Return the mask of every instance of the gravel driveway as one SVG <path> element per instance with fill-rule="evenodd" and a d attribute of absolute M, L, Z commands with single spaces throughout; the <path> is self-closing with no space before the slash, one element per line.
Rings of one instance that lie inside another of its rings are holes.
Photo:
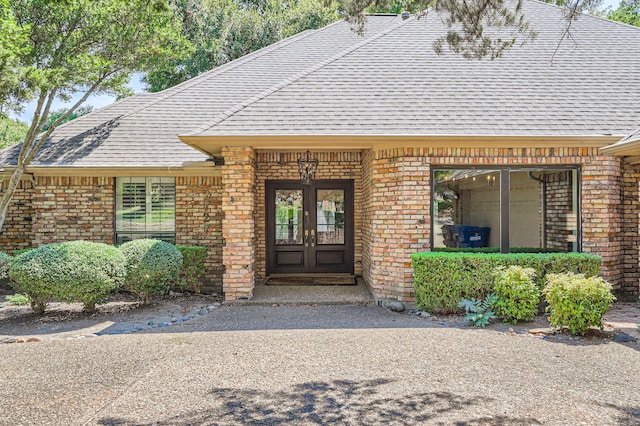
<path fill-rule="evenodd" d="M 22 344 L 0 345 L 0 401 L 0 424 L 13 425 L 202 425 L 254 424 L 259 425 L 339 424 L 360 425 L 383 424 L 413 425 L 420 424 L 512 425 L 517 424 L 640 424 L 640 352 L 637 344 L 554 342 L 531 336 L 490 331 L 437 326 L 414 316 L 392 313 L 375 306 L 346 306 L 244 306 L 222 307 L 192 321 L 152 332 Z"/>

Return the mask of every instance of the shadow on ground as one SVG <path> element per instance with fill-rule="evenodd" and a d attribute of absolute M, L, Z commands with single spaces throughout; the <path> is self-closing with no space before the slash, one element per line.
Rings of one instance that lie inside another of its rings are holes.
<path fill-rule="evenodd" d="M 214 388 L 210 392 L 212 407 L 166 418 L 159 418 L 149 422 L 139 423 L 124 418 L 102 418 L 97 423 L 101 425 L 137 425 L 141 426 L 237 424 L 254 425 L 345 424 L 365 425 L 390 423 L 400 425 L 412 425 L 438 422 L 446 424 L 469 425 L 533 425 L 541 423 L 534 418 L 521 418 L 509 416 L 478 417 L 467 420 L 459 420 L 469 416 L 469 412 L 489 402 L 491 398 L 469 398 L 445 392 L 425 392 L 416 394 L 388 396 L 382 393 L 384 387 L 395 381 L 384 379 L 356 381 L 309 382 L 293 386 L 287 391 L 269 392 L 248 389 Z"/>

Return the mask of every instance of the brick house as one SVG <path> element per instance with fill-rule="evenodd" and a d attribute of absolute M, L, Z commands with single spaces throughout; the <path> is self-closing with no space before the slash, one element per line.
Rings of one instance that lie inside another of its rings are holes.
<path fill-rule="evenodd" d="M 602 276 L 611 281 L 619 297 L 637 300 L 639 287 L 640 139 L 630 133 L 640 126 L 640 72 L 640 29 L 585 15 L 572 24 L 572 38 L 557 46 L 563 27 L 560 8 L 527 0 L 524 12 L 539 35 L 535 41 L 514 49 L 498 60 L 468 60 L 450 52 L 436 56 L 431 43 L 447 32 L 435 14 L 421 19 L 371 15 L 364 36 L 357 36 L 345 21 L 302 33 L 217 68 L 163 92 L 133 96 L 61 126 L 37 155 L 13 200 L 0 241 L 0 249 L 7 251 L 59 241 L 79 239 L 116 243 L 147 236 L 175 242 L 208 246 L 207 279 L 209 287 L 222 286 L 226 300 L 251 298 L 254 286 L 273 274 L 360 274 L 376 297 L 410 301 L 413 297 L 410 254 L 441 246 L 546 247 L 562 251 L 585 251 L 603 256 Z M 314 181 L 303 184 L 297 161 L 308 153 L 318 163 Z M 16 146 L 0 152 L 0 164 L 9 172 L 17 154 Z"/>

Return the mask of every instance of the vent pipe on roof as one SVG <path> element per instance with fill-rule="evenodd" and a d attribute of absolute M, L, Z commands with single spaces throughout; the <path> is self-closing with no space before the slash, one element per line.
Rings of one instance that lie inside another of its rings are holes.
<path fill-rule="evenodd" d="M 404 20 L 408 19 L 411 15 L 410 12 L 406 11 L 405 11 L 403 12 L 402 12 L 401 16 L 403 20 Z"/>

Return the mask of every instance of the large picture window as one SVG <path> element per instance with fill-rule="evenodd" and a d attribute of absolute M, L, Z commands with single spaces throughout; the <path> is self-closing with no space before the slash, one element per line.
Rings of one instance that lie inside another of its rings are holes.
<path fill-rule="evenodd" d="M 432 173 L 433 215 L 432 248 L 450 247 L 459 248 L 493 247 L 507 253 L 513 248 L 536 249 L 563 252 L 580 251 L 579 196 L 579 169 L 575 167 L 553 168 L 496 168 L 487 169 L 475 168 L 448 168 L 434 169 Z"/>
<path fill-rule="evenodd" d="M 158 239 L 175 244 L 175 177 L 124 177 L 116 179 L 116 244 L 121 244 L 135 239 L 150 238 Z"/>

